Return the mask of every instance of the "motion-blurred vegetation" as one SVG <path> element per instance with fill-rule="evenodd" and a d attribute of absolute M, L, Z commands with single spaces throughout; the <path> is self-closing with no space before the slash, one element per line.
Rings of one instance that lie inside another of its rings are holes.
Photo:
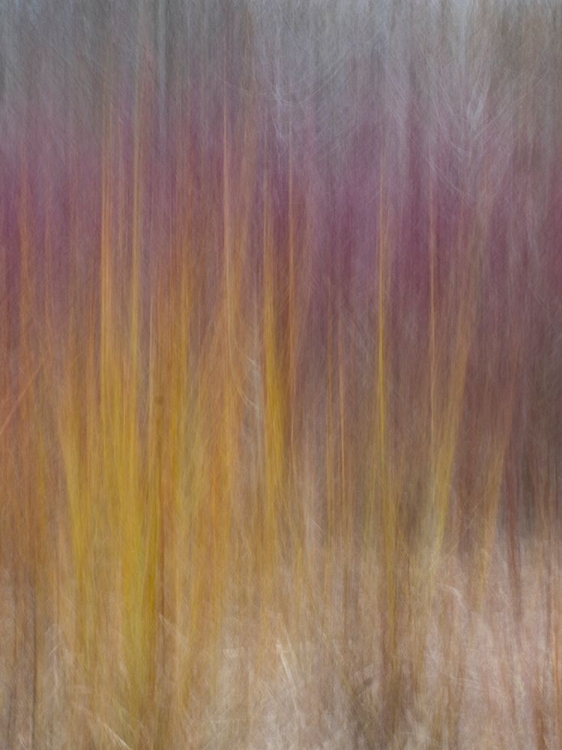
<path fill-rule="evenodd" d="M 487 0 L 426 3 L 361 0 L 67 2 L 21 0 L 1 9 L 0 180 L 0 744 L 7 748 L 557 748 L 562 738 L 560 496 L 562 441 L 562 210 L 562 19 L 556 3 Z"/>

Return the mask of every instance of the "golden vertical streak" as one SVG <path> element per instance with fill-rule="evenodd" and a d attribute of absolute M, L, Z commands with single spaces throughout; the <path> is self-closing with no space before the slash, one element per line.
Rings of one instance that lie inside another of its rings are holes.
<path fill-rule="evenodd" d="M 430 370 L 429 375 L 430 381 L 429 385 L 430 393 L 430 443 L 429 447 L 430 455 L 430 513 L 434 514 L 436 510 L 437 495 L 436 486 L 436 317 L 435 294 L 435 260 L 436 246 L 433 183 L 432 175 L 430 176 L 429 195 L 429 276 L 430 298 L 429 343 Z"/>
<path fill-rule="evenodd" d="M 336 535 L 335 496 L 334 486 L 335 480 L 334 441 L 334 416 L 333 412 L 334 390 L 333 382 L 334 376 L 334 368 L 332 304 L 328 304 L 327 317 L 327 383 L 326 420 L 326 432 L 324 449 L 325 461 L 325 496 L 326 518 L 326 535 L 327 549 L 331 549 Z M 325 559 L 323 574 L 324 580 L 323 612 L 326 618 L 330 610 L 330 599 L 332 568 L 332 555 L 328 554 Z M 324 622 L 322 625 L 323 629 L 328 623 Z"/>
<path fill-rule="evenodd" d="M 327 534 L 330 542 L 335 529 L 334 506 L 334 420 L 333 410 L 334 390 L 333 382 L 334 378 L 333 326 L 332 315 L 332 305 L 328 304 L 327 336 L 327 390 L 326 421 L 327 425 L 325 443 L 325 465 L 327 528 Z"/>
<path fill-rule="evenodd" d="M 230 484 L 234 466 L 236 415 L 235 402 L 239 388 L 238 377 L 236 342 L 239 292 L 237 278 L 233 279 L 233 243 L 231 229 L 233 214 L 231 206 L 230 154 L 228 142 L 228 122 L 226 80 L 226 49 L 225 47 L 224 69 L 222 137 L 223 141 L 223 243 L 225 302 L 223 306 L 227 359 L 224 365 L 222 383 L 222 402 L 225 413 L 225 417 L 222 432 L 225 489 L 226 500 L 230 506 L 231 488 Z M 223 528 L 228 524 L 224 523 L 220 526 Z M 224 542 L 229 542 L 225 536 Z"/>
<path fill-rule="evenodd" d="M 112 263 L 111 241 L 112 237 L 112 208 L 113 204 L 112 183 L 110 174 L 111 154 L 113 147 L 112 119 L 110 102 L 108 98 L 104 103 L 105 109 L 105 123 L 102 153 L 101 207 L 100 262 L 100 386 L 101 410 L 101 424 L 102 434 L 107 437 L 104 441 L 104 447 L 108 444 L 109 423 L 111 410 L 109 387 L 109 372 L 110 354 L 112 346 L 112 320 L 113 316 Z M 108 449 L 104 448 L 104 465 L 105 465 L 109 454 Z"/>
<path fill-rule="evenodd" d="M 140 243 L 142 222 L 143 200 L 143 192 L 141 122 L 142 98 L 142 75 L 137 72 L 136 95 L 136 108 L 133 138 L 134 142 L 133 171 L 132 242 L 132 271 L 130 293 L 131 297 L 130 314 L 131 364 L 131 391 L 133 413 L 135 413 L 138 384 L 139 325 L 140 313 Z"/>
<path fill-rule="evenodd" d="M 385 377 L 384 373 L 385 361 L 385 312 L 384 308 L 385 280 L 385 245 L 383 207 L 383 177 L 381 171 L 379 213 L 378 222 L 379 226 L 377 239 L 379 268 L 378 273 L 378 299 L 377 366 L 377 404 L 378 426 L 379 465 L 382 470 L 386 466 L 385 444 L 386 434 L 385 393 Z"/>
<path fill-rule="evenodd" d="M 290 435 L 290 441 L 293 475 L 294 480 L 296 469 L 295 419 L 296 409 L 296 359 L 297 355 L 296 348 L 295 319 L 295 258 L 294 191 L 293 183 L 294 179 L 292 122 L 289 126 L 288 188 L 288 218 L 289 240 L 289 280 L 288 303 L 288 327 L 289 393 Z"/>
<path fill-rule="evenodd" d="M 387 495 L 386 476 L 386 419 L 385 366 L 385 310 L 384 303 L 386 275 L 386 260 L 385 253 L 386 249 L 385 222 L 383 205 L 384 197 L 384 178 L 383 169 L 381 166 L 377 236 L 378 277 L 377 294 L 377 405 L 377 436 L 379 480 L 381 484 L 381 489 L 383 501 L 383 510 L 388 506 L 385 500 Z"/>
<path fill-rule="evenodd" d="M 132 583 L 137 575 L 139 582 L 135 589 L 135 605 L 139 638 L 134 665 L 139 674 L 140 701 L 149 701 L 153 690 L 157 618 L 157 587 L 161 572 L 158 543 L 163 497 L 151 504 L 143 491 L 140 457 L 140 438 L 138 430 L 140 331 L 141 244 L 144 204 L 144 174 L 142 117 L 145 100 L 144 95 L 143 32 L 141 7 L 141 17 L 139 22 L 133 141 L 133 198 L 132 213 L 130 311 L 130 352 L 128 365 L 129 381 L 127 388 L 126 420 L 129 476 L 127 482 L 130 502 L 124 497 L 121 502 L 126 516 L 128 505 L 135 517 L 131 542 L 132 552 L 130 562 L 132 566 L 128 573 Z M 134 565 L 140 566 L 140 571 L 135 571 Z"/>
<path fill-rule="evenodd" d="M 386 598 L 387 624 L 383 638 L 384 657 L 389 667 L 387 675 L 391 689 L 394 689 L 398 664 L 397 636 L 396 559 L 397 527 L 397 512 L 396 503 L 399 497 L 397 489 L 393 485 L 393 479 L 389 462 L 390 456 L 387 450 L 388 440 L 386 376 L 387 360 L 387 332 L 385 302 L 389 277 L 388 242 L 388 220 L 385 209 L 384 152 L 381 157 L 381 166 L 377 237 L 378 285 L 377 378 L 377 413 L 378 481 L 380 496 L 380 510 L 382 521 L 382 552 Z M 393 703 L 392 710 L 394 724 L 396 707 Z"/>
<path fill-rule="evenodd" d="M 277 518 L 279 514 L 280 490 L 282 476 L 283 448 L 283 398 L 280 379 L 278 348 L 278 334 L 276 312 L 275 273 L 273 249 L 272 224 L 270 213 L 270 185 L 268 171 L 265 167 L 264 182 L 263 229 L 263 303 L 264 391 L 265 495 L 265 511 L 263 535 L 264 573 L 265 590 L 268 597 L 273 593 L 273 579 L 278 550 L 278 530 Z"/>
<path fill-rule="evenodd" d="M 273 414 L 272 402 L 274 397 L 273 386 L 274 348 L 274 316 L 272 290 L 269 227 L 268 180 L 266 171 L 264 177 L 263 235 L 263 330 L 265 359 L 264 363 L 265 377 L 264 399 L 265 403 L 264 414 L 265 482 L 265 491 L 264 544 L 268 546 L 273 531 L 272 516 L 273 492 L 273 482 L 272 451 L 273 443 L 271 431 L 273 427 L 271 423 Z"/>
<path fill-rule="evenodd" d="M 340 452 L 340 474 L 341 490 L 340 494 L 341 514 L 341 522 L 343 526 L 341 530 L 341 536 L 345 548 L 349 542 L 349 533 L 351 528 L 350 517 L 347 500 L 346 432 L 345 395 L 346 394 L 345 357 L 343 338 L 342 321 L 343 313 L 340 306 L 338 317 L 337 335 L 338 341 L 338 392 Z"/>
<path fill-rule="evenodd" d="M 222 136 L 222 156 L 223 176 L 222 183 L 223 189 L 222 193 L 223 209 L 223 243 L 225 291 L 226 302 L 224 309 L 225 318 L 224 323 L 226 333 L 228 362 L 229 368 L 233 370 L 232 335 L 231 327 L 232 321 L 231 246 L 232 246 L 230 225 L 231 219 L 228 135 L 227 99 L 226 82 L 227 67 L 226 58 L 226 49 L 225 47 L 223 66 L 223 101 Z"/>
<path fill-rule="evenodd" d="M 298 355 L 296 293 L 296 259 L 294 171 L 293 133 L 292 114 L 290 111 L 289 120 L 288 166 L 288 253 L 288 290 L 287 361 L 288 383 L 286 410 L 289 423 L 288 449 L 289 457 L 288 485 L 286 492 L 290 493 L 291 503 L 286 507 L 291 530 L 291 541 L 294 550 L 293 565 L 295 580 L 300 582 L 303 577 L 303 565 L 302 556 L 304 552 L 302 541 L 302 523 L 301 510 L 296 502 L 298 481 L 299 463 L 297 456 L 297 379 Z"/>
<path fill-rule="evenodd" d="M 228 117 L 226 83 L 226 64 L 227 52 L 225 43 L 224 58 L 223 89 L 223 117 L 222 122 L 223 156 L 223 221 L 224 243 L 223 247 L 226 291 L 224 307 L 227 356 L 226 367 L 223 368 L 222 397 L 221 409 L 223 413 L 224 421 L 222 436 L 224 459 L 221 463 L 219 477 L 225 484 L 229 484 L 233 466 L 233 408 L 235 395 L 232 386 L 236 381 L 236 377 L 234 361 L 235 333 L 234 327 L 238 311 L 234 309 L 232 271 L 232 247 L 231 224 L 232 209 L 230 203 L 230 151 L 228 145 Z M 224 532 L 220 535 L 221 561 L 223 561 L 222 554 L 226 552 L 228 538 L 227 517 L 217 518 L 218 530 Z M 230 501 L 230 486 L 220 487 L 220 493 L 223 500 L 223 506 Z"/>

